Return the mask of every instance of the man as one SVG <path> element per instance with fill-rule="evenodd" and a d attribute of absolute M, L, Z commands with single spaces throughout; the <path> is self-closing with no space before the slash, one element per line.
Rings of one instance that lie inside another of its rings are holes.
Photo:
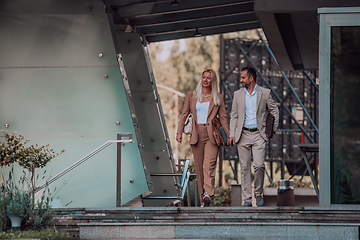
<path fill-rule="evenodd" d="M 252 207 L 251 165 L 251 155 L 253 156 L 254 176 L 254 195 L 256 199 L 256 204 L 259 208 L 264 205 L 262 195 L 263 191 L 265 164 L 266 142 L 269 138 L 265 132 L 266 126 L 266 119 L 269 111 L 275 117 L 274 126 L 274 132 L 277 129 L 279 120 L 279 111 L 277 106 L 270 94 L 270 90 L 257 85 L 256 80 L 257 75 L 255 70 L 250 67 L 241 68 L 241 83 L 244 88 L 235 91 L 232 107 L 230 123 L 230 136 L 228 140 L 231 144 L 236 143 L 238 151 L 241 169 L 241 176 L 242 194 L 244 203 L 243 206 Z"/>

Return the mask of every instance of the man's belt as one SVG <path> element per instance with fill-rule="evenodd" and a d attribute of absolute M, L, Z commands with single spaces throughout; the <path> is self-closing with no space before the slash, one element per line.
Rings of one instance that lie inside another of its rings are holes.
<path fill-rule="evenodd" d="M 249 128 L 243 127 L 243 129 L 251 132 L 254 132 L 258 130 L 258 128 Z"/>

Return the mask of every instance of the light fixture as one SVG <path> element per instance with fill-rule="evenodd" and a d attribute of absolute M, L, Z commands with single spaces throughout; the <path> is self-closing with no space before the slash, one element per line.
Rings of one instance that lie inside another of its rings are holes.
<path fill-rule="evenodd" d="M 171 6 L 177 6 L 178 5 L 178 1 L 176 0 L 172 0 L 171 2 Z"/>
<path fill-rule="evenodd" d="M 196 31 L 194 35 L 196 37 L 201 37 L 202 35 L 198 30 L 198 28 L 196 28 Z"/>

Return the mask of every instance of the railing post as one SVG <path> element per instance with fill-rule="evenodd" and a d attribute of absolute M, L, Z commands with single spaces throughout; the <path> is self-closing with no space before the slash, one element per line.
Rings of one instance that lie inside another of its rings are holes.
<path fill-rule="evenodd" d="M 190 181 L 188 181 L 186 188 L 187 186 L 187 203 L 188 207 L 191 207 L 191 200 L 190 185 Z"/>
<path fill-rule="evenodd" d="M 195 207 L 197 207 L 198 201 L 198 190 L 197 185 L 198 187 L 197 180 L 195 177 Z"/>
<path fill-rule="evenodd" d="M 118 143 L 117 144 L 117 167 L 116 186 L 116 207 L 121 207 L 121 147 L 125 144 L 120 142 Z M 117 140 L 122 140 L 122 137 L 128 137 L 129 139 L 133 139 L 133 137 L 132 133 L 118 133 L 117 136 Z"/>
<path fill-rule="evenodd" d="M 116 187 L 116 207 L 120 207 L 121 205 L 121 143 L 117 143 L 117 175 L 116 180 L 117 178 Z M 117 136 L 117 140 L 121 140 L 121 136 L 118 132 Z"/>

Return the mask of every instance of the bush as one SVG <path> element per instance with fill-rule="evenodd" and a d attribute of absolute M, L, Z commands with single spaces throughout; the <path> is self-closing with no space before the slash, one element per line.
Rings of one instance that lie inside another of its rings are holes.
<path fill-rule="evenodd" d="M 215 190 L 215 193 L 212 206 L 230 206 L 231 204 L 231 188 L 222 188 L 220 187 Z"/>
<path fill-rule="evenodd" d="M 45 239 L 52 239 L 56 238 L 57 239 L 61 239 L 74 238 L 74 236 L 71 236 L 69 233 L 55 230 L 47 229 L 45 230 L 37 231 L 33 230 L 23 231 L 18 230 L 20 231 L 13 232 L 12 230 L 8 232 L 0 232 L 0 239 L 32 239 L 36 238 Z"/>
<path fill-rule="evenodd" d="M 10 214 L 23 217 L 21 229 L 40 229 L 47 226 L 52 218 L 51 197 L 50 189 L 45 188 L 38 199 L 35 198 L 35 183 L 39 176 L 35 177 L 35 169 L 44 167 L 55 157 L 63 153 L 64 149 L 57 153 L 49 148 L 50 144 L 40 146 L 36 145 L 25 146 L 30 141 L 21 135 L 16 136 L 15 132 L 8 134 L 5 130 L 0 130 L 3 132 L 5 141 L 0 143 L 0 166 L 11 166 L 16 163 L 20 165 L 24 170 L 23 175 L 17 183 L 14 179 L 14 171 L 12 167 L 8 179 L 0 189 L 0 226 L 1 230 L 6 230 L 9 228 L 7 215 Z M 31 173 L 31 177 L 29 178 L 27 173 Z"/>
<path fill-rule="evenodd" d="M 14 171 L 12 167 L 9 173 L 9 178 L 4 185 L 2 190 L 3 194 L 7 196 L 8 198 L 6 211 L 8 215 L 9 214 L 23 217 L 23 221 L 27 221 L 30 216 L 31 209 L 33 209 L 32 192 L 29 184 L 27 184 L 26 177 L 24 171 L 24 176 L 20 179 L 18 185 L 14 180 Z"/>
<path fill-rule="evenodd" d="M 4 191 L 0 191 L 0 231 L 8 230 L 7 229 L 9 224 L 9 220 L 7 216 L 7 209 L 9 198 L 9 197 Z"/>
<path fill-rule="evenodd" d="M 43 191 L 38 199 L 36 199 L 32 192 L 31 184 L 26 176 L 26 172 L 24 171 L 17 185 L 14 180 L 13 173 L 13 167 L 9 174 L 9 178 L 1 188 L 0 195 L 0 202 L 1 206 L 0 211 L 0 216 L 1 230 L 4 231 L 11 229 L 7 215 L 9 214 L 23 217 L 21 228 L 22 230 L 29 229 L 38 230 L 44 228 L 49 225 L 53 216 L 53 211 L 51 207 L 51 203 L 52 199 L 50 190 L 48 188 Z"/>
<path fill-rule="evenodd" d="M 27 228 L 35 229 L 39 230 L 44 228 L 50 225 L 52 219 L 54 214 L 51 204 L 52 199 L 51 196 L 50 189 L 46 189 L 43 193 L 40 198 L 36 203 L 34 207 L 32 216 L 29 219 L 27 223 Z"/>

